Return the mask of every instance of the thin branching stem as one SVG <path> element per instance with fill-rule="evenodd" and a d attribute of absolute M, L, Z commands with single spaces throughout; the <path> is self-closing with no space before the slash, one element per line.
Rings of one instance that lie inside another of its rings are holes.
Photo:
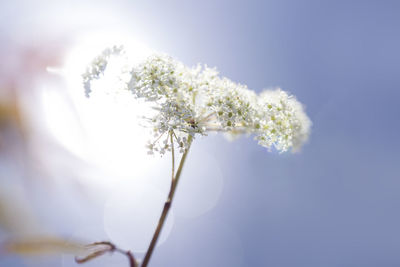
<path fill-rule="evenodd" d="M 241 127 L 237 127 L 234 129 L 225 129 L 218 126 L 212 127 L 214 126 L 210 126 L 206 128 L 206 132 L 231 132 L 233 133 L 244 134 L 249 132 L 248 129 L 244 128 L 245 127 L 239 128 Z"/>
<path fill-rule="evenodd" d="M 98 249 L 96 250 L 85 257 L 81 258 L 79 257 L 75 257 L 75 262 L 79 264 L 83 264 L 108 252 L 117 252 L 121 254 L 126 256 L 128 258 L 130 265 L 128 266 L 133 267 L 138 267 L 137 261 L 136 260 L 132 252 L 121 249 L 114 244 L 108 241 L 100 241 L 102 242 L 97 242 L 87 245 L 87 248 L 96 248 Z M 105 248 L 97 248 L 99 246 L 105 246 Z"/>
<path fill-rule="evenodd" d="M 174 135 L 173 131 L 170 131 L 171 150 L 172 162 L 172 174 L 171 183 L 173 183 L 175 178 L 175 158 L 174 143 L 173 139 Z"/>
<path fill-rule="evenodd" d="M 133 254 L 131 251 L 126 251 L 121 249 L 117 247 L 116 246 L 115 251 L 116 251 L 128 257 L 129 263 L 130 263 L 130 267 L 138 267 L 137 263 Z"/>
<path fill-rule="evenodd" d="M 189 151 L 193 138 L 190 134 L 188 140 L 188 146 L 183 155 L 180 161 L 179 166 L 175 175 L 172 179 L 170 191 L 167 198 L 156 229 L 153 235 L 153 237 L 145 255 L 144 259 L 140 267 L 147 267 L 160 234 L 163 226 L 165 222 L 172 203 L 173 199 L 179 179 L 181 175 L 185 161 Z M 174 153 L 173 149 L 171 153 Z"/>
<path fill-rule="evenodd" d="M 213 117 L 213 116 L 217 113 L 213 112 L 209 114 L 208 115 L 201 119 L 200 120 L 199 122 L 203 122 L 207 121 Z"/>
<path fill-rule="evenodd" d="M 158 136 L 156 140 L 151 144 L 154 145 L 160 140 L 158 139 L 162 139 L 160 138 L 166 133 L 164 132 Z"/>

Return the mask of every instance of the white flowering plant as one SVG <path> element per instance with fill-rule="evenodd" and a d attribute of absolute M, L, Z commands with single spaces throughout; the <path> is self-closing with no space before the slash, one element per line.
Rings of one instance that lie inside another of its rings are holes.
<path fill-rule="evenodd" d="M 149 154 L 159 154 L 172 153 L 172 179 L 170 191 L 158 224 L 148 249 L 140 266 L 146 267 L 148 264 L 171 205 L 180 176 L 188 153 L 193 140 L 198 136 L 204 136 L 211 132 L 222 132 L 236 136 L 242 134 L 253 135 L 260 145 L 270 150 L 274 149 L 280 152 L 297 152 L 308 139 L 310 132 L 311 122 L 305 112 L 302 104 L 292 95 L 280 89 L 266 90 L 258 94 L 241 84 L 220 76 L 217 70 L 200 64 L 194 67 L 189 67 L 177 60 L 165 54 L 153 54 L 138 64 L 121 67 L 120 74 L 122 85 L 122 89 L 130 91 L 134 97 L 150 103 L 155 112 L 151 117 L 144 117 L 145 123 L 152 131 L 152 138 L 148 141 L 147 148 Z M 116 46 L 106 49 L 94 59 L 82 76 L 86 97 L 91 95 L 91 82 L 96 79 L 100 79 L 106 70 L 109 59 L 113 56 L 127 58 L 123 46 Z M 101 252 L 112 251 L 120 251 L 129 257 L 131 266 L 139 266 L 139 262 L 134 258 L 132 252 L 119 250 L 112 244 L 108 242 L 93 243 L 92 246 L 101 245 L 107 249 Z M 102 253 L 96 252 L 82 259 L 77 259 L 77 262 L 84 262 Z M 176 169 L 175 163 L 175 155 L 177 150 L 182 156 Z"/>

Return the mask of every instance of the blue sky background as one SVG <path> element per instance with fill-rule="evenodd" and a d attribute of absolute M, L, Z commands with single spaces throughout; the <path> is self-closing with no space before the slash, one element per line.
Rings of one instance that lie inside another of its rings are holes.
<path fill-rule="evenodd" d="M 201 147 L 214 156 L 223 176 L 223 189 L 216 206 L 202 216 L 194 218 L 177 217 L 169 239 L 156 250 L 150 266 L 234 266 L 305 267 L 400 266 L 400 143 L 399 139 L 400 121 L 400 1 L 211 1 L 29 1 L 1 2 L 0 7 L 0 44 L 5 50 L 26 40 L 34 44 L 42 31 L 61 37 L 64 31 L 70 34 L 83 28 L 89 30 L 123 28 L 153 48 L 169 53 L 190 66 L 199 62 L 218 67 L 222 75 L 260 92 L 263 88 L 279 86 L 295 95 L 304 104 L 313 124 L 311 139 L 299 155 L 269 153 L 250 138 L 242 138 L 234 142 L 228 142 L 221 136 L 211 136 L 198 140 L 190 156 L 196 158 L 197 148 Z M 45 266 L 62 266 L 58 257 L 31 264 L 11 257 L 0 259 L 0 266 Z M 199 165 L 191 164 L 183 173 L 183 180 L 186 173 L 208 167 L 199 160 Z M 101 20 L 90 18 L 97 12 L 105 17 Z M 95 266 L 110 266 L 98 259 Z"/>

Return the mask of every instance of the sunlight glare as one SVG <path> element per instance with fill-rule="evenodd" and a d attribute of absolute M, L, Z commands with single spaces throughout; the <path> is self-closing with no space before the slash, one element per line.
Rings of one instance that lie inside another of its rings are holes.
<path fill-rule="evenodd" d="M 143 174 L 156 160 L 150 160 L 146 153 L 145 145 L 148 138 L 148 130 L 140 126 L 139 116 L 148 115 L 149 110 L 144 103 L 139 103 L 130 92 L 121 90 L 117 91 L 115 84 L 119 83 L 114 77 L 121 64 L 117 59 L 111 60 L 106 73 L 101 79 L 101 83 L 93 82 L 93 93 L 89 99 L 85 97 L 81 76 L 88 64 L 107 47 L 114 45 L 124 45 L 127 55 L 136 61 L 129 63 L 134 65 L 153 51 L 132 39 L 126 38 L 127 34 L 107 33 L 90 34 L 78 42 L 66 59 L 65 67 L 59 71 L 50 69 L 51 72 L 60 72 L 65 78 L 67 85 L 66 92 L 43 89 L 42 99 L 46 123 L 51 133 L 66 149 L 87 162 L 113 175 L 112 181 L 116 183 L 116 178 L 125 178 Z M 107 187 L 109 181 L 102 181 Z M 100 177 L 96 177 L 97 183 Z"/>

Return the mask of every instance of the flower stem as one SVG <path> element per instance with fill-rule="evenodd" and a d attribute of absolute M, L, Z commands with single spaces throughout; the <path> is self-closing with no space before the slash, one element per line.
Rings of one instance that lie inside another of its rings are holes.
<path fill-rule="evenodd" d="M 163 209 L 156 229 L 153 235 L 153 237 L 145 255 L 144 259 L 140 267 L 147 267 L 151 257 L 161 231 L 166 219 L 171 206 L 176 189 L 178 183 L 180 178 L 185 161 L 191 145 L 193 139 L 191 135 L 189 135 L 188 140 L 188 146 L 183 155 L 180 161 L 179 166 L 175 175 L 172 175 L 172 179 L 171 186 L 168 196 Z M 174 151 L 172 148 L 172 152 L 173 166 L 174 164 Z M 172 138 L 172 133 L 171 136 Z"/>
<path fill-rule="evenodd" d="M 117 246 L 110 242 L 106 241 L 101 241 L 103 242 L 96 242 L 88 245 L 85 247 L 89 250 L 91 248 L 95 248 L 94 252 L 93 252 L 86 256 L 81 258 L 77 256 L 75 258 L 75 262 L 79 264 L 81 264 L 85 263 L 106 253 L 107 252 L 117 252 L 127 256 L 130 264 L 129 266 L 132 267 L 138 267 L 138 265 L 132 252 L 130 251 L 126 251 L 119 248 Z M 106 246 L 102 248 L 101 246 L 102 246 Z M 99 248 L 96 247 L 100 246 Z"/>
<path fill-rule="evenodd" d="M 171 186 L 175 179 L 175 155 L 174 148 L 173 135 L 174 135 L 173 131 L 170 131 L 171 150 L 172 162 L 172 173 L 171 182 Z"/>

